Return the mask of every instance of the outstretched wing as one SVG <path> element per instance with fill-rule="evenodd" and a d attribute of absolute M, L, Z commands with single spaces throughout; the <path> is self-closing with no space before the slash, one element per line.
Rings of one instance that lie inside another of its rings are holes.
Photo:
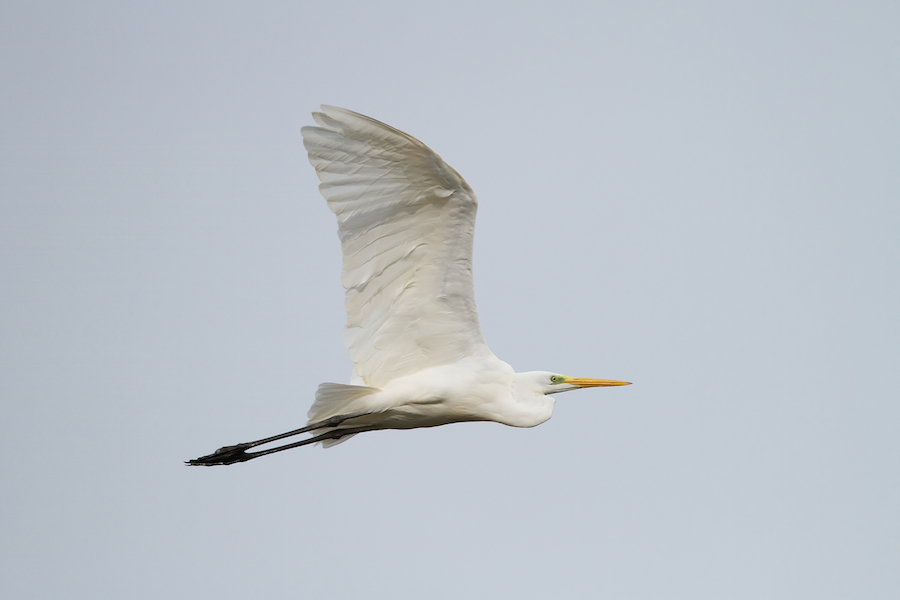
<path fill-rule="evenodd" d="M 303 127 L 304 145 L 322 183 L 319 188 L 338 220 L 343 256 L 342 280 L 348 319 L 343 337 L 355 366 L 354 373 L 368 386 L 383 387 L 388 381 L 430 367 L 451 364 L 466 356 L 491 355 L 480 328 L 473 294 L 472 251 L 477 200 L 470 186 L 430 148 L 409 135 L 366 116 L 336 107 L 325 106 L 313 116 L 319 127 Z"/>

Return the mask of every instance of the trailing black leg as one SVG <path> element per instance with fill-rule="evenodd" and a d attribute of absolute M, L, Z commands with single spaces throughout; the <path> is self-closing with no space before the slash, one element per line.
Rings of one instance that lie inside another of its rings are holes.
<path fill-rule="evenodd" d="M 367 428 L 345 429 L 338 430 L 295 443 L 264 451 L 248 453 L 248 449 L 289 437 L 328 427 L 335 427 L 350 419 L 370 414 L 366 412 L 358 412 L 344 415 L 337 415 L 293 431 L 251 442 L 237 444 L 220 448 L 212 454 L 188 461 L 186 464 L 196 466 L 208 466 L 233 464 L 239 462 L 244 462 L 253 458 L 327 439 L 336 439 L 352 433 L 371 430 Z"/>

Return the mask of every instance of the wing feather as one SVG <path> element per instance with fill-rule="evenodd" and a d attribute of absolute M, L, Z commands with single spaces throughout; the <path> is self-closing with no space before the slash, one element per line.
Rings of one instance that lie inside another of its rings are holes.
<path fill-rule="evenodd" d="M 491 354 L 485 343 L 475 308 L 472 275 L 472 248 L 477 200 L 469 185 L 432 150 L 408 134 L 357 113 L 325 105 L 313 117 L 319 127 L 303 127 L 304 143 L 321 182 L 320 191 L 337 217 L 343 256 L 342 278 L 347 316 L 344 339 L 353 361 L 355 378 L 370 386 L 383 387 L 388 381 L 430 367 L 453 363 L 466 356 Z"/>

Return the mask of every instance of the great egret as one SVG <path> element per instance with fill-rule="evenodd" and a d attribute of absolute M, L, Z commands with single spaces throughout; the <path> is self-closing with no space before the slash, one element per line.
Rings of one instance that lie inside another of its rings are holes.
<path fill-rule="evenodd" d="M 408 134 L 373 119 L 345 109 L 327 106 L 312 115 L 319 127 L 302 127 L 305 148 L 322 184 L 318 188 L 337 217 L 343 256 L 342 280 L 347 316 L 344 340 L 355 366 L 350 385 L 323 382 L 318 388 L 306 427 L 261 440 L 225 447 L 188 463 L 207 466 L 231 464 L 318 441 L 328 448 L 362 432 L 383 429 L 408 429 L 471 421 L 492 421 L 516 427 L 533 427 L 550 419 L 555 402 L 552 394 L 587 387 L 629 385 L 624 381 L 576 378 L 545 371 L 517 373 L 487 348 L 478 320 L 473 292 L 472 251 L 477 200 L 469 184 L 431 149 Z M 314 430 L 318 434 L 291 444 L 253 453 L 247 449 Z"/>

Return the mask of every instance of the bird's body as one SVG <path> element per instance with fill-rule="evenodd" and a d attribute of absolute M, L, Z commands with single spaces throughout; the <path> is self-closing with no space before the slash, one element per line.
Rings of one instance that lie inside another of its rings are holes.
<path fill-rule="evenodd" d="M 532 427 L 544 422 L 552 415 L 554 399 L 541 393 L 535 393 L 534 383 L 538 375 L 549 381 L 550 373 L 515 373 L 511 366 L 495 357 L 466 357 L 453 364 L 429 368 L 391 381 L 383 389 L 371 388 L 372 392 L 355 398 L 337 407 L 314 405 L 311 412 L 310 424 L 339 414 L 372 411 L 369 415 L 355 419 L 344 427 L 365 424 L 378 429 L 405 429 L 437 426 L 456 422 L 479 421 L 493 421 L 517 427 Z M 322 384 L 323 396 L 333 389 L 336 384 Z M 339 386 L 349 391 L 358 386 Z"/>
<path fill-rule="evenodd" d="M 350 384 L 322 383 L 310 410 L 308 427 L 256 442 L 227 447 L 189 464 L 226 464 L 317 441 L 328 447 L 364 431 L 429 427 L 465 421 L 492 421 L 516 427 L 534 427 L 550 418 L 554 406 L 553 393 L 584 387 L 628 385 L 623 381 L 572 378 L 544 371 L 517 373 L 489 350 L 482 334 L 475 305 L 472 272 L 472 250 L 477 199 L 464 179 L 427 146 L 405 133 L 363 115 L 335 107 L 323 106 L 321 113 L 312 113 L 319 127 L 303 127 L 304 144 L 321 182 L 320 191 L 337 217 L 343 257 L 342 278 L 347 316 L 344 338 L 355 367 Z M 248 448 L 307 431 L 318 431 L 316 437 L 268 451 L 245 453 Z"/>

